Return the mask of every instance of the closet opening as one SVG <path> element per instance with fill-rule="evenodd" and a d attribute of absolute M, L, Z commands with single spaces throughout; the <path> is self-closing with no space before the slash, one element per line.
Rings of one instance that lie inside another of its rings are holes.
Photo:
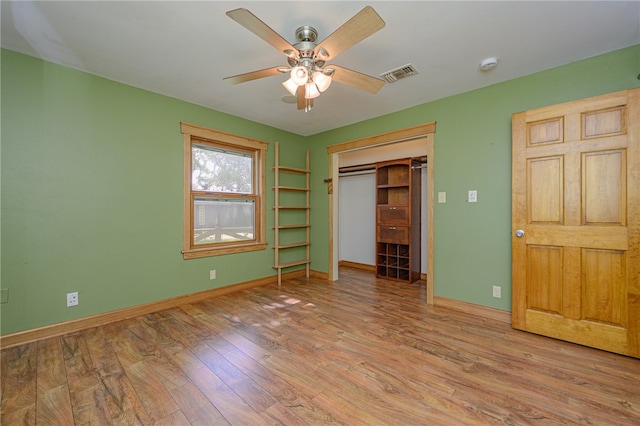
<path fill-rule="evenodd" d="M 403 158 L 418 159 L 418 168 L 422 169 L 421 225 L 421 266 L 422 278 L 426 284 L 427 303 L 433 303 L 433 280 L 434 276 L 433 263 L 434 141 L 435 123 L 427 124 L 354 141 L 334 145 L 327 147 L 330 158 L 330 174 L 333 184 L 333 189 L 330 195 L 330 210 L 329 279 L 335 280 L 339 279 L 339 265 L 355 266 L 375 273 L 375 210 L 375 167 L 377 162 Z"/>

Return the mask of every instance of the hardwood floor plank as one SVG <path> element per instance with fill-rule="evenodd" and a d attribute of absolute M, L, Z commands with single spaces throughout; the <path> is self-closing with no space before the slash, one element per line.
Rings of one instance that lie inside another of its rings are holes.
<path fill-rule="evenodd" d="M 165 388 L 162 382 L 155 374 L 152 368 L 143 361 L 132 364 L 123 365 L 124 370 L 133 388 L 138 396 L 148 415 L 152 421 L 156 421 L 170 414 L 178 409 L 178 407 L 169 393 Z"/>
<path fill-rule="evenodd" d="M 314 397 L 313 401 L 325 410 L 331 414 L 330 422 L 337 422 L 341 424 L 356 426 L 361 425 L 372 425 L 385 424 L 371 412 L 371 407 L 363 407 L 356 402 L 352 403 L 348 395 L 341 395 L 329 389 L 325 389 Z"/>
<path fill-rule="evenodd" d="M 166 391 L 185 384 L 188 380 L 187 376 L 174 365 L 167 354 L 161 349 L 156 344 L 153 338 L 140 323 L 129 323 L 126 329 L 114 329 L 112 333 L 114 337 L 113 346 L 119 359 L 131 381 L 134 386 L 133 379 L 127 370 L 128 366 L 136 365 L 142 362 L 153 370 L 157 379 L 163 384 L 163 397 L 168 397 Z"/>
<path fill-rule="evenodd" d="M 278 413 L 283 415 L 286 413 L 285 417 L 299 419 L 299 422 L 285 422 L 285 424 L 307 423 L 314 424 L 325 424 L 331 419 L 331 415 L 323 410 L 312 402 L 312 398 L 318 393 L 316 392 L 309 396 L 301 389 L 297 388 L 263 365 L 240 350 L 234 350 L 224 354 L 225 358 L 240 369 L 255 382 L 271 395 L 277 402 L 278 407 L 273 408 L 273 405 L 266 410 L 271 415 Z"/>
<path fill-rule="evenodd" d="M 36 424 L 50 424 L 69 425 L 74 423 L 74 417 L 71 408 L 71 404 L 69 388 L 66 383 L 56 387 L 52 387 L 42 390 L 39 387 L 37 396 L 38 400 L 36 414 Z"/>
<path fill-rule="evenodd" d="M 99 327 L 86 330 L 85 337 L 96 373 L 104 390 L 104 396 L 109 412 L 114 424 L 119 425 L 150 425 L 151 421 L 137 395 L 123 370 L 109 341 L 104 327 Z"/>
<path fill-rule="evenodd" d="M 211 425 L 231 425 L 224 417 L 202 393 L 193 383 L 188 383 L 170 391 L 172 396 L 189 421 L 191 425 L 200 425 L 204 426 Z"/>
<path fill-rule="evenodd" d="M 7 366 L 2 378 L 2 399 L 0 403 L 0 419 L 6 424 L 34 425 L 36 421 L 37 369 L 37 343 L 31 343 L 7 349 L 2 352 L 3 363 Z"/>
<path fill-rule="evenodd" d="M 69 381 L 69 388 L 71 407 L 73 412 L 74 424 L 79 425 L 84 425 L 101 424 L 108 425 L 113 424 L 104 396 L 103 389 L 96 375 L 88 375 L 80 378 L 74 377 L 74 381 Z M 70 359 L 71 363 L 76 360 Z"/>
<path fill-rule="evenodd" d="M 176 411 L 172 413 L 161 419 L 160 419 L 153 423 L 154 426 L 191 426 L 191 424 L 185 415 L 180 411 Z"/>
<path fill-rule="evenodd" d="M 36 424 L 73 424 L 74 420 L 71 408 L 70 394 L 68 385 L 64 358 L 62 348 L 61 339 L 57 337 L 37 341 L 37 387 Z"/>
<path fill-rule="evenodd" d="M 2 424 L 194 425 L 199 424 L 264 425 L 312 425 L 494 425 L 583 424 L 627 426 L 640 424 L 640 360 L 519 331 L 495 317 L 476 317 L 471 309 L 456 310 L 454 306 L 426 305 L 424 283 L 405 284 L 377 279 L 368 271 L 343 269 L 339 281 L 300 277 L 284 279 L 282 286 L 266 285 L 50 339 L 0 351 Z"/>
<path fill-rule="evenodd" d="M 88 377 L 93 376 L 92 361 L 91 361 L 87 345 L 82 335 L 83 332 L 77 332 L 75 333 L 66 335 L 61 337 L 63 355 L 65 363 L 66 372 L 69 382 L 71 382 Z"/>
<path fill-rule="evenodd" d="M 181 337 L 175 326 L 169 323 L 174 319 L 172 317 L 162 315 L 162 313 L 155 313 L 146 315 L 140 319 L 140 323 L 144 327 L 146 332 L 166 354 L 170 354 L 182 350 L 184 347 L 181 341 Z"/>
<path fill-rule="evenodd" d="M 187 376 L 175 366 L 169 357 L 162 348 L 155 344 L 154 337 L 148 333 L 144 327 L 141 326 L 128 329 L 127 332 L 131 337 L 134 344 L 144 358 L 146 364 L 152 368 L 167 390 L 181 386 L 188 382 Z M 177 347 L 182 348 L 181 343 Z"/>
<path fill-rule="evenodd" d="M 292 406 L 286 405 L 276 402 L 267 409 L 265 413 L 269 418 L 269 424 L 294 425 L 333 425 L 342 424 L 335 421 L 330 414 L 320 411 L 316 414 L 314 411 L 310 411 L 305 407 L 302 411 L 300 406 Z"/>
<path fill-rule="evenodd" d="M 192 305 L 182 305 L 182 307 L 168 310 L 167 312 L 175 321 L 175 326 L 180 328 L 180 335 L 182 344 L 188 347 L 193 342 L 198 342 L 207 338 L 215 335 L 214 331 L 204 325 L 193 316 L 186 312 Z"/>
<path fill-rule="evenodd" d="M 173 355 L 173 359 L 180 368 L 188 374 L 191 380 L 218 411 L 227 419 L 236 419 L 231 423 L 248 424 L 264 424 L 264 419 L 254 410 L 220 378 L 213 373 L 195 354 L 188 350 L 185 350 Z"/>
<path fill-rule="evenodd" d="M 226 330 L 224 326 L 219 324 L 217 320 L 211 317 L 202 309 L 202 305 L 195 305 L 190 304 L 181 306 L 181 313 L 177 312 L 173 314 L 175 318 L 179 318 L 182 320 L 181 316 L 188 316 L 196 325 L 195 327 L 190 325 L 192 329 L 196 327 L 208 329 L 210 334 L 201 336 L 201 340 L 217 340 L 218 344 L 215 345 L 215 349 L 222 353 L 223 353 L 227 350 L 233 350 L 235 346 L 223 338 L 220 333 L 224 333 Z M 198 344 L 199 342 L 194 343 Z"/>
<path fill-rule="evenodd" d="M 201 345 L 193 350 L 194 354 L 218 377 L 222 380 L 237 394 L 259 414 L 265 410 L 276 401 L 271 395 L 246 376 L 243 372 L 206 344 L 202 343 Z"/>
<path fill-rule="evenodd" d="M 230 423 L 235 424 L 266 425 L 267 421 L 255 411 L 227 385 L 203 364 L 191 378 L 193 382 L 223 416 L 227 419 L 231 419 Z"/>
<path fill-rule="evenodd" d="M 56 337 L 37 341 L 37 382 L 38 390 L 46 390 L 67 384 L 67 376 L 60 338 Z"/>

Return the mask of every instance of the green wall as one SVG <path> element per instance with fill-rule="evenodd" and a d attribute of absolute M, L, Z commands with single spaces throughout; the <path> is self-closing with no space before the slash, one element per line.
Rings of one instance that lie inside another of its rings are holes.
<path fill-rule="evenodd" d="M 303 137 L 42 61 L 3 49 L 2 54 L 1 140 L 2 144 L 2 217 L 2 288 L 9 288 L 8 303 L 0 305 L 2 335 L 13 332 L 273 275 L 273 250 L 189 260 L 182 259 L 182 146 L 181 121 L 268 141 L 268 196 L 267 223 L 272 223 L 273 179 L 270 171 L 274 157 L 273 141 L 280 141 L 283 161 L 304 162 L 305 141 Z M 79 291 L 79 306 L 66 308 L 66 292 Z M 217 280 L 209 281 L 209 269 L 217 269 Z M 268 228 L 268 240 L 271 245 L 274 233 Z"/>
<path fill-rule="evenodd" d="M 434 295 L 510 311 L 511 304 L 511 115 L 515 112 L 640 86 L 640 44 L 632 47 L 543 72 L 417 106 L 409 109 L 312 136 L 309 140 L 313 170 L 328 176 L 328 158 L 326 146 L 432 121 L 437 121 L 435 139 L 435 192 L 447 191 L 447 204 L 435 204 L 434 251 Z M 312 193 L 312 254 L 314 269 L 328 270 L 328 202 L 325 185 L 318 175 Z M 478 203 L 466 203 L 467 190 L 478 189 Z M 492 298 L 492 285 L 502 286 L 502 299 Z"/>
<path fill-rule="evenodd" d="M 447 191 L 447 204 L 435 204 L 435 295 L 510 310 L 510 118 L 512 112 L 639 86 L 640 45 L 559 68 L 430 103 L 310 137 L 304 137 L 4 50 L 1 59 L 1 288 L 9 288 L 9 302 L 0 306 L 0 333 L 5 334 L 272 275 L 273 250 L 190 260 L 182 260 L 182 139 L 178 123 L 184 121 L 269 142 L 267 188 L 272 187 L 273 141 L 281 142 L 281 163 L 302 167 L 306 147 L 312 151 L 312 269 L 328 272 L 328 197 L 324 180 L 328 175 L 327 145 L 436 120 L 435 191 Z M 66 292 L 79 291 L 80 306 L 66 309 Z M 273 223 L 273 192 L 267 190 L 267 223 Z M 468 189 L 478 189 L 479 203 L 467 204 L 464 197 Z M 491 298 L 492 285 L 503 285 L 503 299 Z M 217 279 L 210 282 L 208 270 L 217 269 Z M 274 233 L 268 228 L 268 240 L 271 246 Z"/>

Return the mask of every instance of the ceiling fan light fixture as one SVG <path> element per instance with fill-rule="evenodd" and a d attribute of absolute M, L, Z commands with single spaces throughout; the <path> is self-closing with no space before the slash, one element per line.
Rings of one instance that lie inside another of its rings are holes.
<path fill-rule="evenodd" d="M 313 99 L 319 96 L 321 94 L 320 93 L 316 84 L 317 83 L 311 82 L 309 82 L 305 84 L 305 98 L 308 99 Z"/>
<path fill-rule="evenodd" d="M 305 67 L 301 66 L 295 66 L 291 71 L 291 79 L 296 85 L 301 86 L 307 83 L 309 75 L 308 76 L 308 71 Z"/>
<path fill-rule="evenodd" d="M 313 73 L 313 80 L 315 84 L 316 84 L 319 91 L 319 92 L 323 92 L 328 89 L 332 81 L 332 78 L 324 73 L 319 71 L 317 71 Z"/>
<path fill-rule="evenodd" d="M 320 48 L 317 53 L 316 55 L 316 59 L 318 60 L 325 61 L 330 58 L 329 57 L 330 55 L 329 54 L 324 48 Z"/>
<path fill-rule="evenodd" d="M 298 86 L 291 78 L 282 83 L 283 85 L 286 89 L 292 96 L 296 96 Z"/>

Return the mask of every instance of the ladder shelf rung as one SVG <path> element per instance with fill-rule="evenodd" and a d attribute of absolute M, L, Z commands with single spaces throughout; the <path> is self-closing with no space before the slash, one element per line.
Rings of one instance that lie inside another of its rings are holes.
<path fill-rule="evenodd" d="M 311 227 L 310 226 L 309 224 L 299 224 L 297 225 L 281 225 L 270 228 L 273 229 L 299 229 Z"/>
<path fill-rule="evenodd" d="M 308 260 L 300 260 L 298 261 L 294 261 L 283 263 L 276 265 L 273 266 L 273 268 L 280 269 L 280 268 L 284 268 L 301 265 L 308 264 L 311 262 Z"/>
<path fill-rule="evenodd" d="M 273 190 L 277 190 L 294 191 L 301 191 L 306 192 L 310 191 L 309 188 L 298 187 L 288 186 L 275 186 L 271 189 Z"/>
<path fill-rule="evenodd" d="M 306 210 L 310 208 L 309 206 L 274 206 L 273 209 L 286 210 Z"/>
<path fill-rule="evenodd" d="M 273 167 L 272 170 L 277 171 L 287 172 L 294 173 L 303 174 L 310 173 L 310 171 L 306 169 L 297 168 L 293 167 L 281 166 L 276 166 L 278 167 Z"/>
<path fill-rule="evenodd" d="M 298 243 L 285 244 L 281 245 L 272 247 L 274 249 L 285 249 L 299 247 L 303 247 L 308 246 L 311 244 L 307 242 L 300 242 Z"/>

